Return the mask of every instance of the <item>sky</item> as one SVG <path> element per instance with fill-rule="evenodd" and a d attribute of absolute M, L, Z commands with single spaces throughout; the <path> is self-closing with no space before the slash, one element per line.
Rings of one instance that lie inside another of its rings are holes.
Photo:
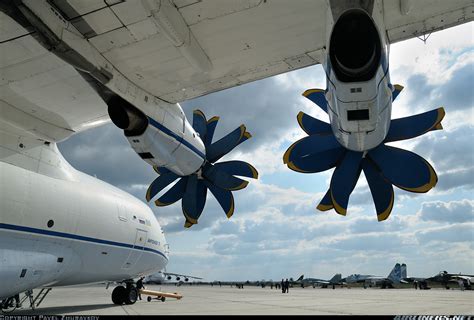
<path fill-rule="evenodd" d="M 337 215 L 334 210 L 321 212 L 315 208 L 326 192 L 333 170 L 315 174 L 303 174 L 290 171 L 282 161 L 283 154 L 294 141 L 305 136 L 296 119 L 299 110 L 328 122 L 328 117 L 315 105 L 301 95 L 307 88 L 326 88 L 324 71 L 320 64 L 222 91 L 180 103 L 191 124 L 193 109 L 201 109 L 207 117 L 220 116 L 214 141 L 244 123 L 253 137 L 232 151 L 222 160 L 244 160 L 254 165 L 259 172 L 259 180 L 252 180 L 246 189 L 234 192 L 235 213 L 229 220 L 211 194 L 198 224 L 185 230 L 180 201 L 168 207 L 158 208 L 149 203 L 164 231 L 171 250 L 167 271 L 195 275 L 208 280 L 275 280 L 300 276 L 329 279 L 336 273 L 348 274 L 359 273 L 387 276 L 396 262 L 407 264 L 408 276 L 432 276 L 440 271 L 474 273 L 474 142 L 474 39 L 474 22 L 431 34 L 426 43 L 416 38 L 394 44 L 390 47 L 390 73 L 392 83 L 406 87 L 392 106 L 392 118 L 414 115 L 443 106 L 446 111 L 442 131 L 434 131 L 417 138 L 393 145 L 415 152 L 428 160 L 437 172 L 439 180 L 435 188 L 425 194 L 414 194 L 395 188 L 395 204 L 391 215 L 386 221 L 378 222 L 370 192 L 363 173 L 350 199 L 347 216 Z M 80 133 L 59 144 L 60 151 L 75 168 L 121 188 L 145 202 L 145 191 L 157 175 L 131 148 L 121 130 L 110 124 Z"/>

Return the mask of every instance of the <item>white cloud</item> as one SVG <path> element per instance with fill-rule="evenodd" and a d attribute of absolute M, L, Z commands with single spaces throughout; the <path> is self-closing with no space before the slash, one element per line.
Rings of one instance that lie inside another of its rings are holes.
<path fill-rule="evenodd" d="M 474 201 L 466 199 L 459 201 L 455 201 L 445 202 L 441 201 L 423 202 L 421 210 L 417 214 L 421 220 L 427 221 L 431 221 L 451 223 L 461 223 L 465 222 L 474 221 Z"/>

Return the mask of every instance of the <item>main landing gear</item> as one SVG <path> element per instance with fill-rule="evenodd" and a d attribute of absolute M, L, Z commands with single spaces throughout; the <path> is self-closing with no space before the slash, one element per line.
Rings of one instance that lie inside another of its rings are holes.
<path fill-rule="evenodd" d="M 138 291 L 134 283 L 128 282 L 124 285 L 126 286 L 121 285 L 115 288 L 112 293 L 112 300 L 114 304 L 119 305 L 127 304 L 128 305 L 134 304 L 137 300 L 138 296 Z"/>

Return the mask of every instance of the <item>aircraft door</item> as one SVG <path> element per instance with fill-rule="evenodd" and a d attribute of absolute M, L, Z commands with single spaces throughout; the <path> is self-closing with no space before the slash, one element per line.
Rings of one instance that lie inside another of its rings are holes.
<path fill-rule="evenodd" d="M 145 244 L 147 240 L 147 231 L 141 230 L 142 229 L 137 229 L 135 241 L 133 248 L 130 253 L 127 259 L 122 267 L 122 269 L 130 269 L 138 260 L 141 256 L 143 252 Z"/>

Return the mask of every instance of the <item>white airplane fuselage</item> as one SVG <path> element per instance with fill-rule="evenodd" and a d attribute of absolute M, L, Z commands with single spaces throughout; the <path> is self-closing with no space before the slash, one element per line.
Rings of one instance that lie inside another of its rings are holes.
<path fill-rule="evenodd" d="M 161 228 L 150 208 L 138 199 L 106 183 L 73 169 L 60 154 L 55 144 L 36 146 L 21 153 L 12 152 L 8 147 L 1 146 L 0 177 L 0 300 L 21 292 L 43 286 L 58 286 L 107 281 L 120 281 L 154 273 L 164 268 L 168 261 L 167 243 Z"/>

